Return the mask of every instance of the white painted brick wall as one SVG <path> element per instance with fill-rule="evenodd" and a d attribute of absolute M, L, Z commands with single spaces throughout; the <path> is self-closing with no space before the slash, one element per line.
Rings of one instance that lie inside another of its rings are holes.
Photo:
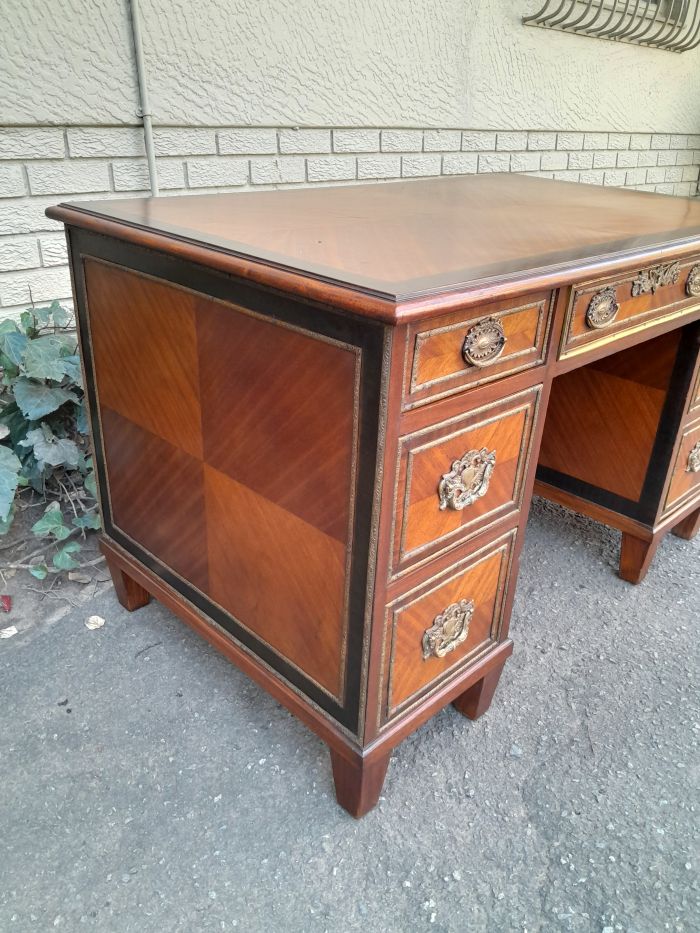
<path fill-rule="evenodd" d="M 187 178 L 190 187 L 223 187 L 245 185 L 249 179 L 249 159 L 224 156 L 188 160 L 186 164 L 187 168 Z M 171 187 L 183 187 L 184 181 L 171 185 Z"/>
<path fill-rule="evenodd" d="M 443 157 L 439 153 L 431 154 L 427 154 L 405 155 L 402 158 L 402 165 L 401 172 L 403 177 L 420 177 L 441 175 L 441 161 Z"/>
<path fill-rule="evenodd" d="M 276 154 L 278 146 L 277 139 L 277 131 L 273 129 L 244 128 L 219 131 L 218 135 L 218 149 L 221 154 Z"/>
<path fill-rule="evenodd" d="M 423 130 L 383 130 L 381 133 L 381 147 L 382 151 L 393 152 L 420 152 L 423 147 Z"/>
<path fill-rule="evenodd" d="M 256 159 L 251 159 L 251 180 L 254 185 L 272 185 L 302 182 L 306 180 L 306 162 L 304 158 L 292 156 L 283 156 L 278 158 Z"/>
<path fill-rule="evenodd" d="M 143 132 L 139 127 L 107 128 L 92 127 L 88 128 L 69 128 L 66 133 L 69 157 L 106 157 L 106 158 L 143 156 L 145 152 Z"/>
<path fill-rule="evenodd" d="M 523 132 L 510 132 L 508 133 L 498 132 L 496 142 L 496 149 L 512 151 L 525 149 L 527 146 L 527 133 Z"/>
<path fill-rule="evenodd" d="M 471 129 L 372 128 L 210 127 L 174 127 L 155 130 L 159 183 L 164 192 L 176 194 L 216 191 L 252 190 L 262 186 L 350 183 L 485 172 L 510 171 L 590 184 L 623 186 L 683 196 L 696 196 L 700 171 L 700 135 L 653 133 L 575 132 L 539 130 L 528 133 Z M 71 302 L 66 247 L 61 225 L 45 217 L 45 207 L 67 200 L 131 197 L 148 193 L 149 181 L 140 127 L 0 127 L 0 318 L 21 310 L 30 303 L 56 299 Z"/>
<path fill-rule="evenodd" d="M 336 152 L 377 152 L 380 148 L 380 131 L 372 129 L 359 129 L 355 130 L 333 130 L 332 134 L 333 144 L 333 150 Z"/>
<path fill-rule="evenodd" d="M 446 154 L 443 157 L 443 164 L 442 169 L 444 174 L 448 175 L 463 174 L 470 174 L 478 172 L 478 154 L 474 153 L 462 152 L 464 153 Z"/>
<path fill-rule="evenodd" d="M 28 193 L 22 165 L 18 163 L 0 163 L 0 197 L 9 197 L 22 196 Z"/>
<path fill-rule="evenodd" d="M 377 155 L 375 156 L 362 156 L 358 157 L 358 178 L 363 179 L 386 179 L 401 176 L 401 157 L 397 155 Z"/>
<path fill-rule="evenodd" d="M 299 153 L 303 154 L 322 153 L 327 153 L 331 151 L 331 131 L 314 129 L 287 129 L 280 132 L 279 137 L 280 153 Z"/>
<path fill-rule="evenodd" d="M 354 180 L 357 176 L 357 167 L 356 160 L 353 156 L 332 155 L 311 158 L 307 159 L 307 167 L 308 181 L 313 182 Z"/>
<path fill-rule="evenodd" d="M 0 129 L 0 159 L 40 159 L 63 158 L 66 154 L 64 130 L 56 128 L 15 128 L 10 127 Z"/>
<path fill-rule="evenodd" d="M 7 272 L 35 268 L 40 265 L 39 247 L 36 238 L 23 238 L 7 237 L 0 240 L 0 272 Z"/>
<path fill-rule="evenodd" d="M 107 192 L 111 190 L 110 175 L 110 162 L 100 160 L 67 160 L 65 161 L 36 161 L 27 165 L 30 190 L 32 195 L 53 194 Z"/>
<path fill-rule="evenodd" d="M 453 130 L 426 130 L 424 133 L 424 151 L 456 151 L 460 150 L 462 136 L 461 131 Z"/>
<path fill-rule="evenodd" d="M 461 149 L 465 151 L 475 152 L 496 150 L 496 133 L 488 132 L 462 132 L 462 138 Z"/>
<path fill-rule="evenodd" d="M 147 192 L 149 188 L 149 178 L 147 166 L 145 159 L 114 160 L 111 166 L 115 191 L 134 192 Z M 173 189 L 181 189 L 185 187 L 184 166 L 181 160 L 159 159 L 158 164 L 158 177 L 159 187 L 164 190 Z"/>
<path fill-rule="evenodd" d="M 216 132 L 212 129 L 188 128 L 156 128 L 154 132 L 154 142 L 157 155 L 200 155 L 216 153 Z"/>

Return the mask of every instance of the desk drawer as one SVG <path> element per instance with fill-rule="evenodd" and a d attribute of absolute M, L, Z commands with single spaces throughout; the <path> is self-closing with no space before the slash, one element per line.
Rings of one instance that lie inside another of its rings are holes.
<path fill-rule="evenodd" d="M 662 321 L 672 319 L 700 308 L 700 264 L 699 257 L 685 261 L 669 262 L 642 269 L 624 276 L 610 277 L 583 284 L 573 289 L 564 326 L 559 358 L 566 358 L 590 348 L 607 343 L 612 339 L 647 328 Z"/>
<path fill-rule="evenodd" d="M 462 673 L 468 665 L 499 641 L 506 593 L 516 531 L 511 532 L 404 594 L 388 607 L 384 670 L 385 719 L 404 709 L 420 696 L 437 687 L 451 676 Z"/>
<path fill-rule="evenodd" d="M 550 318 L 551 293 L 540 293 L 527 298 L 491 303 L 466 312 L 457 312 L 434 319 L 428 324 L 411 325 L 408 330 L 409 345 L 412 349 L 407 355 L 407 370 L 405 374 L 404 408 L 410 408 L 542 364 L 545 358 Z"/>
<path fill-rule="evenodd" d="M 399 463 L 395 500 L 392 570 L 395 575 L 426 561 L 465 540 L 520 507 L 540 395 L 538 386 L 504 400 L 400 438 Z"/>
<path fill-rule="evenodd" d="M 665 511 L 668 511 L 683 500 L 692 498 L 696 495 L 700 495 L 700 423 L 696 422 L 685 429 L 682 434 L 679 448 L 665 504 Z"/>

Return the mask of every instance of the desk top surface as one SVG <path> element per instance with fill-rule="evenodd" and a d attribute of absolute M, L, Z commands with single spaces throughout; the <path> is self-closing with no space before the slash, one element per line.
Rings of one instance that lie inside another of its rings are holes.
<path fill-rule="evenodd" d="M 500 279 L 527 277 L 557 268 L 588 268 L 594 260 L 662 249 L 697 238 L 700 248 L 700 200 L 548 180 L 512 174 L 491 174 L 391 183 L 174 197 L 144 198 L 79 203 L 50 209 L 49 215 L 81 226 L 81 217 L 102 218 L 122 226 L 197 245 L 398 301 Z"/>

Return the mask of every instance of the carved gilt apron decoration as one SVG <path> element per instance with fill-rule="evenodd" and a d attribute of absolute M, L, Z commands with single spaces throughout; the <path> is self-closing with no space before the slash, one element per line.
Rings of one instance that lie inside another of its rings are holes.
<path fill-rule="evenodd" d="M 689 297 L 700 297 L 700 264 L 696 264 L 691 268 L 686 281 L 686 292 Z"/>
<path fill-rule="evenodd" d="M 586 322 L 589 327 L 597 329 L 604 328 L 613 322 L 617 315 L 620 306 L 617 300 L 616 291 L 614 287 L 606 287 L 594 295 L 589 302 L 586 314 Z"/>
<path fill-rule="evenodd" d="M 700 472 L 700 440 L 694 446 L 690 452 L 686 472 L 692 473 L 696 473 Z"/>
<path fill-rule="evenodd" d="M 432 657 L 441 658 L 453 651 L 467 639 L 471 620 L 474 612 L 474 601 L 466 599 L 462 599 L 457 603 L 452 604 L 436 617 L 431 627 L 426 630 L 422 638 L 423 659 L 426 660 Z"/>
<path fill-rule="evenodd" d="M 489 318 L 475 324 L 467 333 L 462 348 L 462 354 L 466 363 L 479 367 L 485 367 L 495 362 L 502 355 L 507 339 L 501 322 L 493 318 Z"/>
<path fill-rule="evenodd" d="M 671 262 L 673 263 L 660 264 L 639 273 L 634 280 L 632 286 L 632 296 L 637 297 L 643 294 L 650 293 L 655 293 L 659 287 L 676 284 L 680 276 L 680 262 Z"/>
<path fill-rule="evenodd" d="M 450 509 L 460 511 L 485 495 L 489 487 L 489 482 L 496 463 L 496 450 L 489 452 L 486 447 L 479 450 L 470 450 L 457 460 L 453 461 L 451 470 L 442 476 L 438 488 L 440 510 Z"/>

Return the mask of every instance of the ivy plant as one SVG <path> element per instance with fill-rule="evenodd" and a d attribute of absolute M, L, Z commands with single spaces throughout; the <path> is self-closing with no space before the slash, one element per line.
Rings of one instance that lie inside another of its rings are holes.
<path fill-rule="evenodd" d="M 18 498 L 26 490 L 32 490 L 47 502 L 43 515 L 32 526 L 33 535 L 45 542 L 44 551 L 28 568 L 35 577 L 42 579 L 49 573 L 80 567 L 77 557 L 81 544 L 76 538 L 100 526 L 92 461 L 88 449 L 87 426 L 78 344 L 70 313 L 56 301 L 51 306 L 26 310 L 17 321 L 7 320 L 0 323 L 0 534 L 8 534 L 15 516 Z"/>

